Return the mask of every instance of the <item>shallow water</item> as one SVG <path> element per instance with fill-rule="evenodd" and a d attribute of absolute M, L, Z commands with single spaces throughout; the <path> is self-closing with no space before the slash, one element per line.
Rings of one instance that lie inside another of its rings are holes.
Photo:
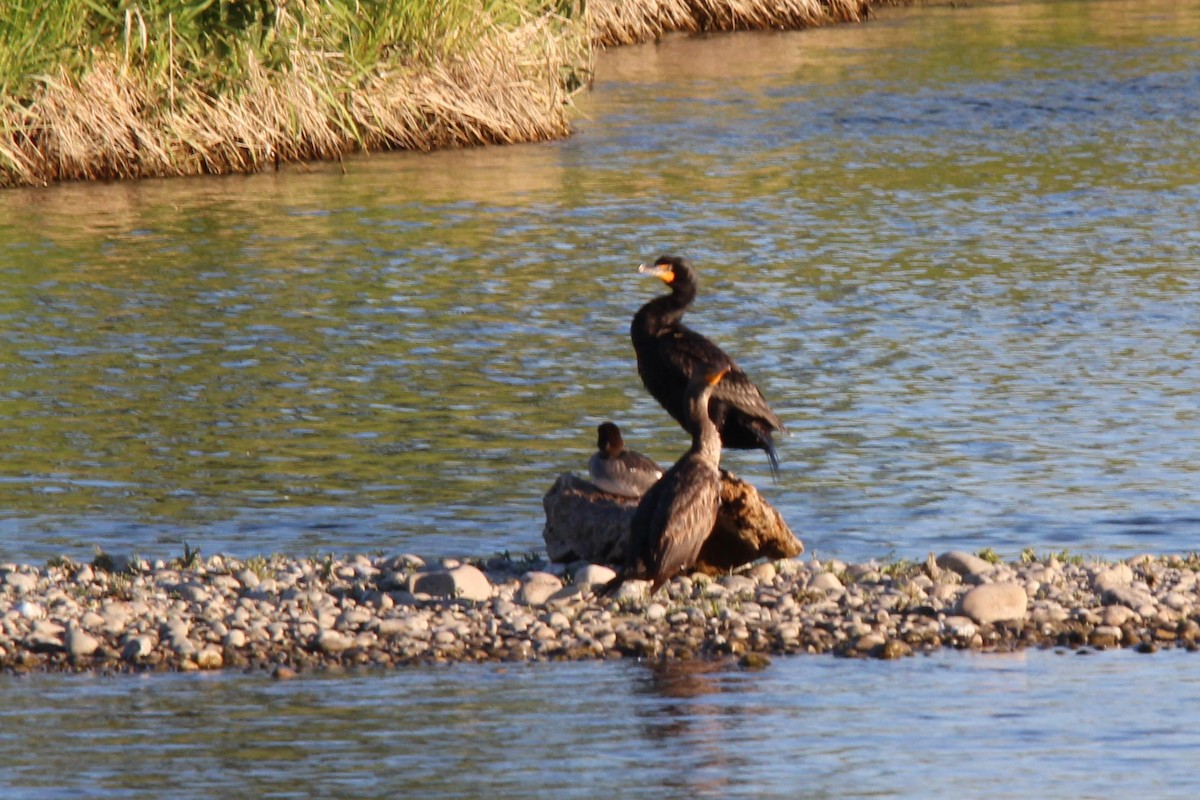
<path fill-rule="evenodd" d="M 1055 2 L 882 11 L 873 23 L 814 31 L 683 38 L 603 54 L 595 92 L 582 97 L 578 135 L 564 143 L 420 155 L 383 155 L 259 176 L 11 191 L 0 195 L 0 560 L 32 560 L 104 550 L 178 556 L 184 540 L 208 553 L 390 551 L 476 555 L 541 548 L 541 495 L 561 470 L 583 470 L 598 421 L 618 420 L 632 445 L 669 464 L 688 442 L 639 385 L 626 329 L 632 313 L 659 289 L 633 267 L 666 251 L 690 255 L 704 278 L 692 324 L 724 345 L 757 381 L 792 432 L 780 444 L 784 476 L 772 484 L 761 453 L 727 453 L 727 465 L 759 484 L 816 554 L 854 559 L 988 546 L 1011 556 L 1025 546 L 1111 554 L 1193 550 L 1200 528 L 1196 496 L 1200 417 L 1196 401 L 1200 228 L 1198 9 L 1190 3 Z"/>
<path fill-rule="evenodd" d="M 780 444 L 784 475 L 773 484 L 760 453 L 728 453 L 726 464 L 758 484 L 817 555 L 858 559 L 950 549 L 1071 549 L 1106 555 L 1194 550 L 1200 528 L 1196 486 L 1200 231 L 1199 8 L 1192 3 L 1093 1 L 884 10 L 867 26 L 681 39 L 604 54 L 576 136 L 565 143 L 425 155 L 380 155 L 261 176 L 0 192 L 0 562 L 110 551 L 176 557 L 184 540 L 208 554 L 379 550 L 478 555 L 540 548 L 541 495 L 562 469 L 583 470 L 598 421 L 616 419 L 636 448 L 669 462 L 687 443 L 638 383 L 626 328 L 634 310 L 657 291 L 633 267 L 666 251 L 692 256 L 705 282 L 692 324 L 725 345 L 762 387 L 792 432 Z M 793 657 L 756 673 L 721 667 L 664 675 L 631 663 L 459 667 L 275 683 L 261 676 L 0 677 L 0 792 L 5 798 L 112 797 L 1193 797 L 1197 736 L 1184 711 L 1200 701 L 1194 658 L 1185 653 L 1078 655 L 1040 652 L 994 658 L 946 653 L 891 663 Z"/>
<path fill-rule="evenodd" d="M 1090 655 L 1036 651 L 1010 656 L 976 656 L 948 653 L 891 662 L 794 657 L 753 672 L 712 664 L 678 664 L 665 671 L 630 662 L 453 667 L 282 682 L 227 674 L 158 676 L 143 679 L 52 676 L 0 677 L 0 783 L 6 798 L 105 797 L 140 798 L 256 797 L 587 798 L 862 798 L 1194 797 L 1199 784 L 1194 761 L 1200 735 L 1185 712 L 1200 702 L 1196 656 L 1179 650 L 1148 656 L 1125 652 Z"/>

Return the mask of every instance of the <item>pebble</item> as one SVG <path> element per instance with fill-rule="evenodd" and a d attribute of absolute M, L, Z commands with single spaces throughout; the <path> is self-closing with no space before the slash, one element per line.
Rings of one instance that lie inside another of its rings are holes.
<path fill-rule="evenodd" d="M 282 675 L 361 664 L 398 665 L 436 661 L 610 658 L 734 658 L 752 654 L 819 653 L 892 659 L 939 647 L 1009 650 L 1030 645 L 1088 648 L 1195 649 L 1200 639 L 1200 562 L 1174 555 L 1086 565 L 1055 560 L 982 566 L 962 552 L 912 563 L 849 564 L 796 559 L 755 565 L 734 575 L 680 577 L 649 598 L 647 581 L 627 580 L 612 598 L 598 595 L 594 586 L 611 579 L 612 569 L 595 565 L 555 565 L 496 557 L 482 562 L 444 562 L 428 567 L 416 557 L 259 560 L 253 569 L 231 557 L 185 570 L 138 560 L 117 577 L 102 567 L 36 570 L 28 566 L 0 565 L 0 669 L 260 669 Z"/>
<path fill-rule="evenodd" d="M 823 572 L 814 576 L 809 582 L 808 587 L 814 589 L 824 591 L 839 591 L 844 588 L 842 583 L 838 577 L 831 572 Z"/>
<path fill-rule="evenodd" d="M 968 617 L 981 624 L 1022 619 L 1026 614 L 1028 599 L 1025 588 L 1013 582 L 983 584 L 973 587 L 964 594 L 959 604 L 959 613 Z"/>
<path fill-rule="evenodd" d="M 556 592 L 564 587 L 561 579 L 547 572 L 537 571 L 526 573 L 522 578 L 521 585 L 514 598 L 520 603 L 530 606 L 541 606 Z"/>
<path fill-rule="evenodd" d="M 471 565 L 459 565 L 446 570 L 415 574 L 410 581 L 409 590 L 415 594 L 426 594 L 432 597 L 455 598 L 476 601 L 488 600 L 492 593 L 492 586 L 482 571 Z M 447 562 L 457 564 L 453 559 Z"/>
<path fill-rule="evenodd" d="M 38 580 L 36 575 L 29 574 L 18 572 L 9 572 L 4 577 L 4 585 L 8 587 L 18 595 L 32 592 L 36 589 Z"/>
<path fill-rule="evenodd" d="M 961 551 L 950 551 L 940 555 L 936 559 L 936 565 L 943 569 L 950 570 L 961 576 L 982 576 L 992 572 L 996 566 L 990 562 L 977 556 Z"/>
<path fill-rule="evenodd" d="M 575 583 L 585 585 L 605 584 L 615 579 L 616 575 L 615 570 L 602 565 L 589 564 L 576 572 L 574 578 Z"/>

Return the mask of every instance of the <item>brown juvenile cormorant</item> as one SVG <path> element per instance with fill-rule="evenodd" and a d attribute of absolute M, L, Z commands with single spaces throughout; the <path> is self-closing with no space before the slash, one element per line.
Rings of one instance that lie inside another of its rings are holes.
<path fill-rule="evenodd" d="M 603 491 L 620 496 L 640 498 L 664 473 L 653 460 L 639 453 L 625 448 L 620 428 L 612 422 L 605 422 L 598 426 L 598 451 L 591 456 L 588 466 L 592 483 Z"/>
<path fill-rule="evenodd" d="M 651 580 L 650 595 L 654 594 L 661 585 L 694 565 L 703 544 L 713 530 L 720 501 L 720 435 L 707 412 L 715 387 L 732 372 L 727 366 L 695 377 L 689 382 L 686 395 L 691 427 L 695 430 L 691 447 L 641 499 L 632 519 L 625 564 L 618 575 L 604 587 L 603 594 L 610 594 L 628 578 L 645 578 Z"/>
<path fill-rule="evenodd" d="M 707 412 L 720 433 L 723 446 L 732 449 L 762 449 L 768 454 L 773 474 L 778 475 L 778 459 L 771 433 L 784 430 L 782 423 L 769 406 L 758 389 L 732 359 L 713 342 L 684 325 L 680 320 L 697 295 L 698 283 L 696 272 L 684 258 L 662 255 L 652 267 L 641 265 L 638 272 L 657 276 L 671 288 L 671 293 L 654 298 L 637 312 L 631 324 L 631 336 L 638 363 L 638 371 L 646 388 L 684 429 L 695 434 L 694 425 L 689 421 L 686 396 L 689 380 L 695 376 L 728 367 L 729 373 L 713 393 Z"/>

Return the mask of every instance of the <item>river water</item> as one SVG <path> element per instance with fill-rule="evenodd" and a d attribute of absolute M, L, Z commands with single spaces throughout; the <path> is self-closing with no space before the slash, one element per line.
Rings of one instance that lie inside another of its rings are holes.
<path fill-rule="evenodd" d="M 669 464 L 688 441 L 639 385 L 627 331 L 631 314 L 660 288 L 634 268 L 664 252 L 690 256 L 702 274 L 702 295 L 689 321 L 737 357 L 788 425 L 776 483 L 761 453 L 726 453 L 725 465 L 757 484 L 817 556 L 857 559 L 989 547 L 1009 557 L 1026 547 L 1110 556 L 1195 550 L 1198 536 L 1200 265 L 1200 8 L 1191 3 L 1095 1 L 882 9 L 872 23 L 804 32 L 682 37 L 602 54 L 573 139 L 543 145 L 359 158 L 258 176 L 61 187 L 0 195 L 0 562 L 108 552 L 177 557 L 185 541 L 207 554 L 388 552 L 478 556 L 540 549 L 541 496 L 560 471 L 584 469 L 599 421 L 617 420 L 632 446 Z M 641 664 L 468 668 L 280 684 L 234 676 L 137 679 L 0 678 L 0 785 L 6 796 L 598 796 L 1103 796 L 1169 793 L 1186 782 L 1196 737 L 1171 721 L 1199 691 L 1186 655 L 1076 657 L 1038 653 L 1014 659 L 918 658 L 897 666 L 796 658 L 757 673 L 717 671 L 684 697 Z M 1097 717 L 1096 696 L 1138 697 Z"/>

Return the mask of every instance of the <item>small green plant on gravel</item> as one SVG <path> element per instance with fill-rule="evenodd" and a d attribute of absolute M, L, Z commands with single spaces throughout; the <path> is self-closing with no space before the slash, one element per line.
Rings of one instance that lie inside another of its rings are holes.
<path fill-rule="evenodd" d="M 261 555 L 255 555 L 246 559 L 244 563 L 244 567 L 252 572 L 261 580 L 267 578 L 271 571 L 270 564 L 267 558 Z"/>
<path fill-rule="evenodd" d="M 184 550 L 183 555 L 173 561 L 173 565 L 180 570 L 195 570 L 201 563 L 200 557 L 201 551 L 199 547 L 192 549 L 186 540 L 182 542 Z"/>
<path fill-rule="evenodd" d="M 54 556 L 47 560 L 46 565 L 47 569 L 61 569 L 65 571 L 75 571 L 78 567 L 72 559 L 66 556 Z"/>
<path fill-rule="evenodd" d="M 1057 553 L 1051 553 L 1046 556 L 1047 560 L 1050 558 L 1054 558 L 1060 562 L 1073 565 L 1080 566 L 1084 564 L 1085 560 L 1083 555 L 1071 553 L 1068 548 L 1064 548 Z"/>
<path fill-rule="evenodd" d="M 977 551 L 976 556 L 992 564 L 1000 564 L 1002 560 L 1000 556 L 990 547 Z"/>
<path fill-rule="evenodd" d="M 881 574 L 896 579 L 907 577 L 915 571 L 919 566 L 907 558 L 902 558 L 897 560 L 891 561 L 883 566 L 880 570 Z"/>
<path fill-rule="evenodd" d="M 1200 552 L 1193 551 L 1185 556 L 1181 559 L 1181 567 L 1194 571 L 1200 570 Z"/>
<path fill-rule="evenodd" d="M 110 572 L 108 581 L 107 594 L 111 598 L 128 601 L 132 599 L 132 579 L 128 574 L 120 572 Z"/>
<path fill-rule="evenodd" d="M 1037 562 L 1038 560 L 1036 552 L 1032 546 L 1023 549 L 1020 554 L 1020 563 L 1028 565 Z"/>
<path fill-rule="evenodd" d="M 323 556 L 315 556 L 310 559 L 311 563 L 319 569 L 319 578 L 324 581 L 330 581 L 334 578 L 335 559 L 333 553 L 328 553 Z"/>

